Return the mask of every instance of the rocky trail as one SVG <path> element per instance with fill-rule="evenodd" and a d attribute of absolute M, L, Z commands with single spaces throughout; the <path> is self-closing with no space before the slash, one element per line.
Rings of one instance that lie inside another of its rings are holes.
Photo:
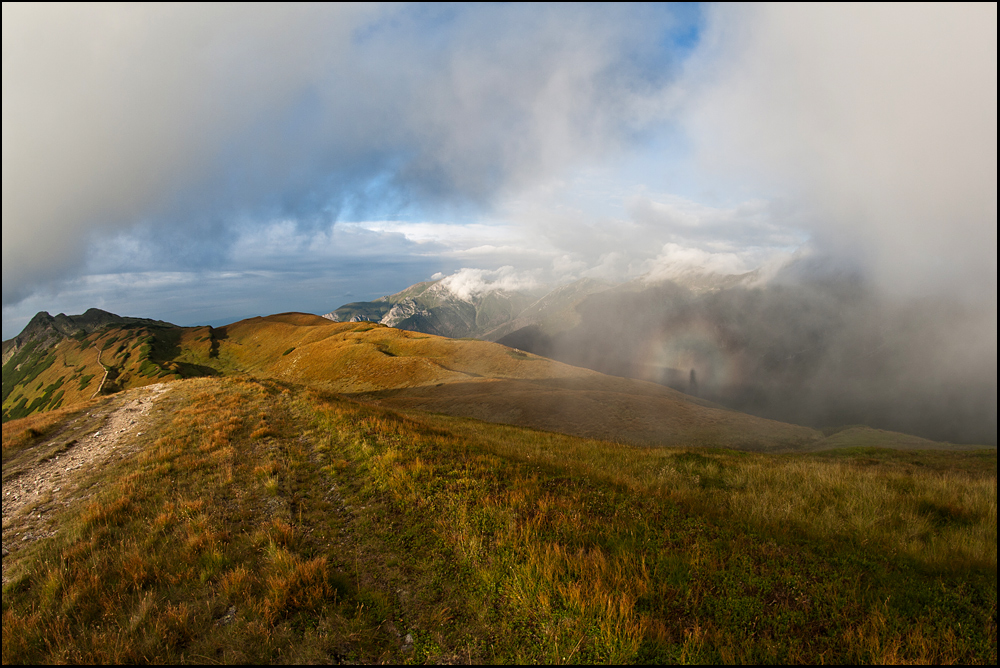
<path fill-rule="evenodd" d="M 137 437 L 141 436 L 149 419 L 149 413 L 170 386 L 165 382 L 125 392 L 73 419 L 53 434 L 26 451 L 14 461 L 5 463 L 2 490 L 3 583 L 8 581 L 8 556 L 31 542 L 58 533 L 58 528 L 50 517 L 54 511 L 93 494 L 88 482 L 90 471 L 113 459 L 122 459 L 135 453 L 138 447 Z"/>

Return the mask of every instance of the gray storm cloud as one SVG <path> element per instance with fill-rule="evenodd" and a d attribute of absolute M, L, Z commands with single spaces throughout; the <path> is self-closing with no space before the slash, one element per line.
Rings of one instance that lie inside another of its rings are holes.
<path fill-rule="evenodd" d="M 752 185 L 761 210 L 688 220 L 677 206 L 634 198 L 625 219 L 605 222 L 548 200 L 519 224 L 546 230 L 551 246 L 569 261 L 643 267 L 669 242 L 719 253 L 793 246 L 809 231 L 811 247 L 870 267 L 885 287 L 920 292 L 931 289 L 989 300 L 996 297 L 996 6 L 719 6 L 710 8 L 701 38 L 679 79 L 662 54 L 670 14 L 647 7 L 393 6 L 25 6 L 3 5 L 3 304 L 9 307 L 46 284 L 79 274 L 96 245 L 125 232 L 160 269 L 216 267 L 249 226 L 290 218 L 302 228 L 324 228 L 343 215 L 384 215 L 411 205 L 486 208 L 588 163 L 643 147 L 645 133 L 677 120 L 711 180 Z"/>
<path fill-rule="evenodd" d="M 914 5 L 858 3 L 853 5 L 785 4 L 745 7 L 715 7 L 701 51 L 690 64 L 689 81 L 692 97 L 684 116 L 707 169 L 751 181 L 771 192 L 797 199 L 816 246 L 866 262 L 884 287 L 901 291 L 958 290 L 977 299 L 996 299 L 997 145 L 997 4 L 936 4 Z"/>
<path fill-rule="evenodd" d="M 226 252 L 240 225 L 285 215 L 305 224 L 331 224 L 345 207 L 404 206 L 413 201 L 482 205 L 495 196 L 552 173 L 569 163 L 614 151 L 643 119 L 656 95 L 650 79 L 663 75 L 642 67 L 643 51 L 658 40 L 664 17 L 651 22 L 643 12 L 599 8 L 332 6 L 43 6 L 3 4 L 3 304 L 14 304 L 45 283 L 78 273 L 90 245 L 118 232 L 138 230 L 162 251 L 203 264 Z"/>
<path fill-rule="evenodd" d="M 62 276 L 82 262 L 84 251 L 95 235 L 130 226 L 171 206 L 171 197 L 212 176 L 219 151 L 263 117 L 280 112 L 276 105 L 309 78 L 313 53 L 293 36 L 317 30 L 306 12 L 206 8 L 195 11 L 174 7 L 51 6 L 5 5 L 3 15 L 3 302 L 17 301 L 41 281 Z M 327 16 L 327 30 L 350 26 L 352 16 L 346 12 L 341 16 Z"/>

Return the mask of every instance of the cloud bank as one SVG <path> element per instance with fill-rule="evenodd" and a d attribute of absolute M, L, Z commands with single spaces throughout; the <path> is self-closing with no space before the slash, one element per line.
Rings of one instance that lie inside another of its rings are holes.
<path fill-rule="evenodd" d="M 995 302 L 997 281 L 997 8 L 995 4 L 849 5 L 779 5 L 715 8 L 700 52 L 690 64 L 688 83 L 692 98 L 683 113 L 704 168 L 796 200 L 801 210 L 800 224 L 811 232 L 815 246 L 864 261 L 884 287 L 914 293 L 944 289 Z"/>
<path fill-rule="evenodd" d="M 513 266 L 508 265 L 492 271 L 478 269 L 464 268 L 442 279 L 440 283 L 456 296 L 467 301 L 480 294 L 497 290 L 530 293 L 539 289 L 543 286 L 531 272 L 517 272 Z M 436 274 L 435 278 L 441 278 L 441 274 Z"/>
<path fill-rule="evenodd" d="M 679 17 L 686 8 L 635 6 L 45 6 L 3 5 L 3 278 L 4 336 L 39 308 L 82 310 L 103 303 L 130 314 L 169 317 L 149 311 L 170 289 L 189 312 L 261 313 L 292 308 L 330 311 L 341 297 L 369 298 L 460 267 L 491 273 L 506 265 L 546 283 L 588 276 L 618 282 L 649 272 L 667 277 L 691 265 L 731 274 L 809 252 L 834 267 L 869 273 L 885 289 L 911 295 L 933 293 L 996 306 L 996 5 L 709 6 L 702 16 Z M 307 293 L 312 301 L 281 302 L 285 295 Z"/>
<path fill-rule="evenodd" d="M 484 208 L 496 198 L 576 162 L 616 152 L 642 126 L 668 68 L 654 47 L 671 21 L 669 12 L 603 7 L 451 6 L 44 6 L 3 5 L 3 304 L 15 304 L 41 285 L 80 272 L 89 247 L 118 232 L 139 230 L 158 252 L 188 267 L 206 267 L 223 259 L 243 229 L 278 218 L 290 218 L 303 228 L 322 230 L 338 219 L 416 208 Z"/>

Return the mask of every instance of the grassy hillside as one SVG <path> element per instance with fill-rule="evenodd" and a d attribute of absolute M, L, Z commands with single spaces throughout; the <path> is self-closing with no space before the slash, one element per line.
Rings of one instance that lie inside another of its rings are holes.
<path fill-rule="evenodd" d="M 11 356 L 3 367 L 3 421 L 19 418 L 87 400 L 100 393 L 104 394 L 172 379 L 214 374 L 213 368 L 180 360 L 181 344 L 189 351 L 204 349 L 204 357 L 208 358 L 211 327 L 183 328 L 165 325 L 128 324 L 109 326 L 89 334 L 81 330 L 76 336 L 60 338 L 53 346 L 43 346 L 30 342 Z"/>
<path fill-rule="evenodd" d="M 260 375 L 302 382 L 343 393 L 360 394 L 397 408 L 424 410 L 593 437 L 609 438 L 637 444 L 660 445 L 694 441 L 755 449 L 794 449 L 822 438 L 813 430 L 736 413 L 655 384 L 607 376 L 487 342 L 449 339 L 366 323 L 336 324 L 313 316 L 287 315 L 249 320 L 228 327 L 218 352 L 220 362 Z"/>
<path fill-rule="evenodd" d="M 527 426 L 544 430 L 647 446 L 681 445 L 736 448 L 758 451 L 786 451 L 802 449 L 817 441 L 817 433 L 807 428 L 763 419 L 709 405 L 703 405 L 662 386 L 595 374 L 590 378 L 519 380 L 474 380 L 437 386 L 370 393 L 369 397 L 379 399 L 383 405 L 406 410 L 418 410 L 473 418 L 484 421 Z"/>
<path fill-rule="evenodd" d="M 144 388 L 97 399 L 87 406 L 3 424 L 5 490 L 57 454 L 66 459 L 139 405 L 149 412 L 116 435 L 106 464 L 66 473 L 59 483 L 33 482 L 33 501 L 4 521 L 3 662 L 700 662 L 935 662 L 996 663 L 996 450 L 955 453 L 844 449 L 812 454 L 768 454 L 688 447 L 649 449 L 443 415 L 407 414 L 286 381 L 244 378 L 187 379 L 160 388 L 159 400 Z M 225 346 L 265 344 L 264 331 L 248 323 L 245 337 L 235 328 L 218 347 L 219 365 L 232 364 Z M 300 325 L 303 348 L 321 342 Z M 346 329 L 341 345 L 363 349 L 369 342 L 355 343 Z"/>
<path fill-rule="evenodd" d="M 180 368 L 211 368 L 222 374 L 245 374 L 304 384 L 341 393 L 364 396 L 396 408 L 421 410 L 646 445 L 661 445 L 693 442 L 751 449 L 799 449 L 822 438 L 820 432 L 730 411 L 655 384 L 607 376 L 491 343 L 467 339 L 450 339 L 367 323 L 334 323 L 321 317 L 293 313 L 246 320 L 212 331 L 211 346 L 198 330 L 181 335 L 174 358 Z"/>

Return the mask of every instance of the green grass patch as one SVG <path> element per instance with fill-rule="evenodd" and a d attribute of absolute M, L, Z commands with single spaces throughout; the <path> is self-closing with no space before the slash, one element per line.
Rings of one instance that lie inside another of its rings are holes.
<path fill-rule="evenodd" d="M 37 350 L 37 342 L 31 341 L 9 359 L 2 367 L 2 401 L 6 402 L 7 398 L 17 386 L 27 386 L 55 362 L 56 356 L 51 350 Z"/>
<path fill-rule="evenodd" d="M 87 374 L 80 377 L 79 384 L 79 391 L 82 391 L 88 386 L 95 376 L 95 374 Z"/>
<path fill-rule="evenodd" d="M 64 390 L 58 389 L 63 385 L 65 378 L 60 377 L 53 383 L 45 387 L 44 391 L 33 399 L 29 405 L 24 399 L 17 405 L 4 413 L 5 420 L 23 418 L 36 412 L 40 412 L 57 408 L 64 394 Z"/>

